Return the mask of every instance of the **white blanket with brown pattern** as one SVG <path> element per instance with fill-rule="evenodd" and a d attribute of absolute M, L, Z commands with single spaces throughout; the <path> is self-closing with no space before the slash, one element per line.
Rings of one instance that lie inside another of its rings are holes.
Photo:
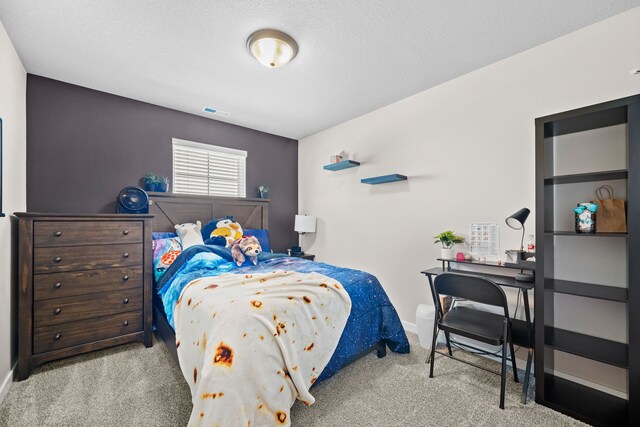
<path fill-rule="evenodd" d="M 321 274 L 275 271 L 271 273 L 249 275 L 227 274 L 195 280 L 185 287 L 175 309 L 175 328 L 180 366 L 191 389 L 193 408 L 189 426 L 290 426 L 290 409 L 296 398 L 311 405 L 315 400 L 308 390 L 329 361 L 337 346 L 351 309 L 350 297 L 339 282 Z"/>

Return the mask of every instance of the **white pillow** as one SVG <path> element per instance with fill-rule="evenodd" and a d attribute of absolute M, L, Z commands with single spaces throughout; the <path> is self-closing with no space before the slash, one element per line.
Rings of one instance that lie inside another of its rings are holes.
<path fill-rule="evenodd" d="M 187 223 L 175 225 L 176 232 L 180 238 L 182 246 L 183 251 L 192 246 L 199 245 L 203 245 L 204 243 L 201 232 L 201 222 L 199 221 L 195 224 L 191 223 Z"/>

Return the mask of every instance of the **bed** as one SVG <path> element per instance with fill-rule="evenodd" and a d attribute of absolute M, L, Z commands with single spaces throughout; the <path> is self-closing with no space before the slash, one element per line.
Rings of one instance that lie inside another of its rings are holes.
<path fill-rule="evenodd" d="M 321 290 L 329 293 L 313 294 L 314 302 L 324 297 L 343 298 L 349 299 L 350 307 L 341 324 L 328 324 L 320 335 L 330 335 L 337 325 L 341 333 L 335 337 L 334 347 L 329 346 L 330 353 L 320 365 L 325 367 L 319 372 L 309 372 L 311 386 L 332 376 L 346 365 L 375 350 L 378 357 L 385 357 L 387 348 L 399 353 L 409 353 L 409 345 L 397 313 L 376 278 L 368 273 L 287 256 L 283 254 L 261 254 L 259 265 L 228 266 L 230 254 L 223 247 L 209 246 L 195 246 L 184 251 L 156 284 L 154 295 L 154 324 L 158 334 L 176 360 L 179 360 L 171 306 L 167 301 L 168 289 L 172 288 L 174 293 L 187 293 L 185 286 L 209 288 L 216 287 L 231 273 L 236 277 L 246 277 L 249 287 L 254 279 L 259 278 L 261 287 L 267 278 L 282 283 L 289 281 L 316 281 L 312 291 Z M 264 199 L 238 199 L 160 194 L 151 193 L 150 213 L 156 214 L 154 221 L 154 232 L 172 231 L 175 224 L 231 215 L 245 228 L 268 229 L 268 215 L 269 201 Z M 274 424 L 289 425 L 288 408 L 270 408 L 276 417 Z M 196 424 L 198 411 L 203 419 L 207 419 L 206 410 L 197 407 L 194 398 L 194 411 L 191 422 Z M 293 391 L 297 398 L 308 403 L 313 403 L 313 398 L 301 391 L 302 387 Z M 186 373 L 186 368 L 182 366 L 186 380 L 195 382 L 198 373 L 194 372 L 193 379 Z M 192 286 L 195 278 L 203 278 L 209 281 Z M 216 393 L 206 393 L 207 397 L 215 399 Z M 185 364 L 184 347 L 181 347 L 183 364 Z M 190 339 L 189 344 L 196 345 L 196 338 Z M 201 323 L 195 316 L 190 323 Z M 186 312 L 186 304 L 182 304 L 180 311 Z M 291 372 L 283 370 L 289 381 Z M 226 419 L 231 423 L 236 423 L 239 419 Z M 281 332 L 276 325 L 275 336 Z M 254 419 L 248 414 L 243 420 Z M 207 340 L 204 336 L 197 344 Z M 183 326 L 182 330 L 190 330 Z"/>

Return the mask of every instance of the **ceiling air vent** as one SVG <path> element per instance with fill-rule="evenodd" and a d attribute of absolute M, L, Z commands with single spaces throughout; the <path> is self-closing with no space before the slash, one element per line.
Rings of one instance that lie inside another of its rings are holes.
<path fill-rule="evenodd" d="M 231 113 L 214 108 L 206 106 L 201 110 L 203 111 L 210 114 L 221 117 L 228 117 Z"/>

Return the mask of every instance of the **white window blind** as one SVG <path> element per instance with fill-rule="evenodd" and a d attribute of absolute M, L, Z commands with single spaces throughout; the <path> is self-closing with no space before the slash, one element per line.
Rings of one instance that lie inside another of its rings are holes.
<path fill-rule="evenodd" d="M 177 139 L 173 139 L 173 192 L 178 193 L 193 194 L 215 196 L 246 197 L 246 162 L 247 152 L 240 150 Z"/>

